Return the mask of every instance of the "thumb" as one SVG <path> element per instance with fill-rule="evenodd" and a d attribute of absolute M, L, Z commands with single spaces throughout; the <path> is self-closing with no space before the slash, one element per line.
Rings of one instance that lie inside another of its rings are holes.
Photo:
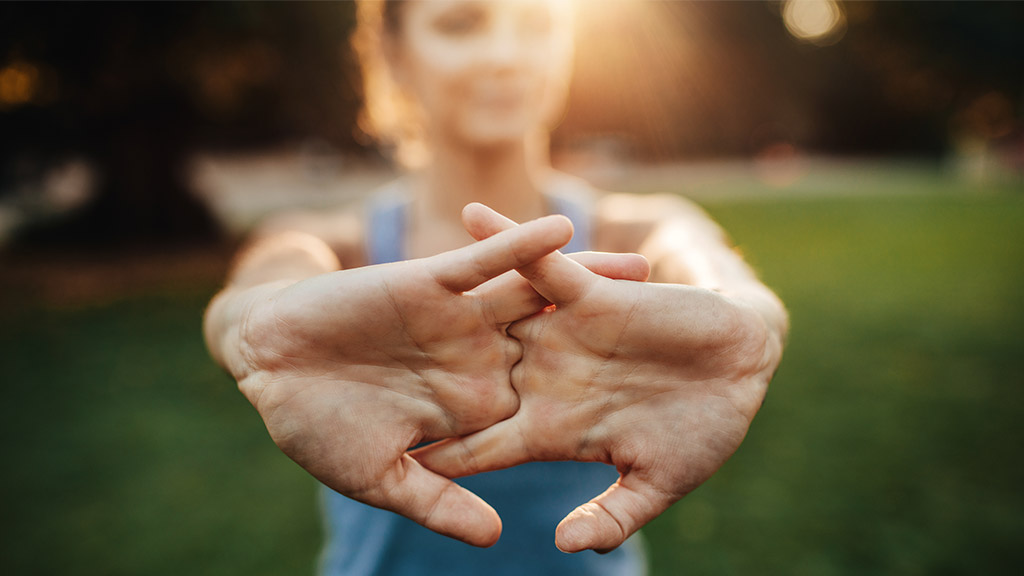
<path fill-rule="evenodd" d="M 428 470 L 406 453 L 401 458 L 380 482 L 378 489 L 360 499 L 368 504 L 394 511 L 436 532 L 479 547 L 488 547 L 497 542 L 502 530 L 501 520 L 493 508 L 473 493 L 450 480 Z"/>
<path fill-rule="evenodd" d="M 512 417 L 473 434 L 463 437 L 443 440 L 408 453 L 427 469 L 450 478 L 467 476 L 483 472 L 503 469 L 527 462 L 531 460 L 527 447 L 527 439 L 523 436 L 517 418 Z"/>
<path fill-rule="evenodd" d="M 674 501 L 665 493 L 642 481 L 638 481 L 634 473 L 630 473 L 623 477 L 604 492 L 587 503 L 576 508 L 560 522 L 556 529 L 555 545 L 562 551 L 572 553 L 590 549 L 602 552 L 609 551 L 619 546 L 631 535 L 667 509 Z"/>

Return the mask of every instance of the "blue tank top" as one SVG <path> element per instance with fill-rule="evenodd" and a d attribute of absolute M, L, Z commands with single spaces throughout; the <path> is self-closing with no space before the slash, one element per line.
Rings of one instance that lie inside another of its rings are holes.
<path fill-rule="evenodd" d="M 324 487 L 322 491 L 327 539 L 321 559 L 321 574 L 328 576 L 396 576 L 431 575 L 541 576 L 548 575 L 641 576 L 647 570 L 639 534 L 611 553 L 601 555 L 588 551 L 566 555 L 554 546 L 554 530 L 560 520 L 572 510 L 607 489 L 619 476 L 613 467 L 601 463 L 540 462 L 459 479 L 459 483 L 481 497 L 496 509 L 504 525 L 499 543 L 483 550 L 437 534 L 399 515 L 359 503 Z M 368 262 L 378 264 L 402 260 L 408 199 L 397 185 L 374 196 L 369 205 Z M 569 195 L 549 194 L 551 212 L 564 214 L 574 223 L 575 235 L 564 252 L 585 251 L 589 245 L 590 225 L 587 201 Z"/>

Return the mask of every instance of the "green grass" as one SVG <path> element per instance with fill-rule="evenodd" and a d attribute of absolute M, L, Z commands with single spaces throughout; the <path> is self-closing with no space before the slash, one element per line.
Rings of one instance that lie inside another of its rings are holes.
<path fill-rule="evenodd" d="M 793 330 L 786 353 L 763 409 L 738 453 L 713 479 L 652 524 L 648 532 L 656 574 L 1014 574 L 1024 568 L 1019 542 L 1024 535 L 1024 467 L 1020 459 L 1024 436 L 1024 195 L 1002 195 L 995 197 L 924 197 L 816 200 L 712 205 L 709 209 L 788 304 Z"/>
<path fill-rule="evenodd" d="M 320 538 L 313 480 L 276 450 L 257 416 L 227 377 L 207 357 L 199 331 L 202 310 L 212 288 L 187 294 L 146 296 L 93 309 L 28 311 L 5 319 L 6 329 L 0 339 L 5 396 L 0 408 L 7 465 L 1 484 L 4 494 L 3 574 L 244 574 L 248 575 L 311 574 Z"/>
<path fill-rule="evenodd" d="M 1024 297 L 1024 195 L 1006 192 L 987 195 L 903 195 L 892 197 L 719 202 L 706 205 L 790 308 L 793 328 L 783 364 L 744 445 L 716 476 L 646 529 L 654 574 L 1018 574 L 1024 566 L 1019 544 L 1024 534 Z M 4 574 L 304 574 L 312 572 L 320 537 L 315 482 L 274 448 L 254 411 L 206 355 L 198 332 L 202 309 L 214 285 L 173 293 L 148 294 L 84 309 L 38 307 L 0 313 L 0 371 L 4 396 L 0 411 L 5 457 L 0 568 Z"/>

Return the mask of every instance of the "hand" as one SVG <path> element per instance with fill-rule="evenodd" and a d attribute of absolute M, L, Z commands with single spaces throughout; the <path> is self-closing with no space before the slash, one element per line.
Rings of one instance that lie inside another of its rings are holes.
<path fill-rule="evenodd" d="M 342 271 L 314 277 L 280 289 L 253 305 L 242 328 L 242 350 L 247 353 L 247 371 L 238 375 L 240 387 L 260 413 L 274 441 L 290 457 L 332 489 L 365 503 L 398 512 L 436 531 L 478 545 L 491 545 L 500 533 L 500 521 L 489 505 L 450 481 L 424 469 L 404 452 L 417 443 L 471 432 L 514 414 L 519 402 L 509 383 L 510 368 L 521 356 L 521 346 L 503 333 L 506 324 L 533 313 L 546 304 L 531 291 L 477 287 L 514 267 L 527 264 L 565 244 L 571 236 L 571 224 L 565 218 L 549 217 L 457 250 L 426 259 Z"/>
<path fill-rule="evenodd" d="M 616 465 L 621 478 L 606 491 L 570 513 L 556 529 L 556 546 L 567 552 L 611 549 L 710 477 L 738 447 L 762 401 L 781 352 L 757 311 L 714 292 L 689 286 L 618 281 L 596 275 L 557 252 L 518 269 L 539 293 L 558 307 L 510 325 L 508 333 L 523 342 L 523 359 L 512 368 L 511 381 L 520 399 L 519 410 L 512 417 L 475 434 L 438 443 L 411 453 L 426 467 L 452 478 L 539 460 L 599 461 Z M 477 239 L 514 227 L 514 223 L 477 204 L 466 209 L 467 228 Z"/>
<path fill-rule="evenodd" d="M 521 358 L 521 346 L 504 332 L 509 323 L 532 314 L 548 305 L 515 271 L 485 282 L 517 266 L 525 265 L 565 244 L 572 234 L 571 224 L 561 216 L 542 219 L 468 247 L 425 259 L 331 273 L 273 289 L 251 307 L 243 324 L 241 348 L 246 359 L 236 373 L 241 388 L 263 418 L 273 440 L 290 457 L 330 488 L 362 502 L 400 513 L 433 530 L 476 545 L 490 545 L 500 536 L 501 522 L 489 505 L 449 480 L 426 470 L 404 452 L 417 443 L 474 432 L 514 414 L 519 403 L 508 379 L 512 365 Z M 599 272 L 620 277 L 647 276 L 647 264 L 641 257 L 591 254 L 580 258 Z"/>

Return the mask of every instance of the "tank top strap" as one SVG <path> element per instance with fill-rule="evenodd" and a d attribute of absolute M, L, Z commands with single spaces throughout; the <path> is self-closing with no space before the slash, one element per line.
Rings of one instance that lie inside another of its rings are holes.
<path fill-rule="evenodd" d="M 401 516 L 356 502 L 324 487 L 325 543 L 320 562 L 321 576 L 403 576 L 442 574 L 449 576 L 509 576 L 555 574 L 587 574 L 593 576 L 642 576 L 645 572 L 643 547 L 637 535 L 609 554 L 563 554 L 551 544 L 551 532 L 567 511 L 606 489 L 619 477 L 614 467 L 598 463 L 560 462 L 535 462 L 505 470 L 461 478 L 457 482 L 490 503 L 501 516 L 505 530 L 500 541 L 489 549 L 475 548 L 430 531 Z M 403 260 L 411 195 L 405 183 L 397 182 L 379 190 L 367 202 L 367 249 L 371 264 Z M 550 185 L 547 196 L 549 211 L 566 215 L 573 222 L 576 232 L 566 251 L 586 250 L 590 247 L 591 215 L 589 188 L 559 179 Z"/>
<path fill-rule="evenodd" d="M 569 218 L 573 224 L 574 232 L 572 239 L 562 250 L 563 254 L 590 250 L 590 211 L 588 205 L 575 199 L 558 196 L 549 196 L 548 200 L 554 214 L 561 214 Z"/>
<path fill-rule="evenodd" d="M 366 242 L 368 263 L 381 264 L 405 260 L 404 250 L 408 209 L 412 197 L 402 180 L 398 180 L 381 188 L 368 199 L 366 220 L 368 224 Z M 587 184 L 565 175 L 557 175 L 545 194 L 551 213 L 566 215 L 574 225 L 574 235 L 562 251 L 566 253 L 590 250 L 592 229 L 591 214 L 593 195 Z"/>
<path fill-rule="evenodd" d="M 574 235 L 568 244 L 562 249 L 562 253 L 569 253 L 590 250 L 592 245 L 592 208 L 594 204 L 594 190 L 584 181 L 565 174 L 554 174 L 545 195 L 552 213 L 566 215 L 574 225 Z"/>
<path fill-rule="evenodd" d="M 366 239 L 367 262 L 371 264 L 381 264 L 397 262 L 405 259 L 404 252 L 408 206 L 410 202 L 410 196 L 400 181 L 396 181 L 381 188 L 368 199 L 366 219 L 368 223 Z"/>

